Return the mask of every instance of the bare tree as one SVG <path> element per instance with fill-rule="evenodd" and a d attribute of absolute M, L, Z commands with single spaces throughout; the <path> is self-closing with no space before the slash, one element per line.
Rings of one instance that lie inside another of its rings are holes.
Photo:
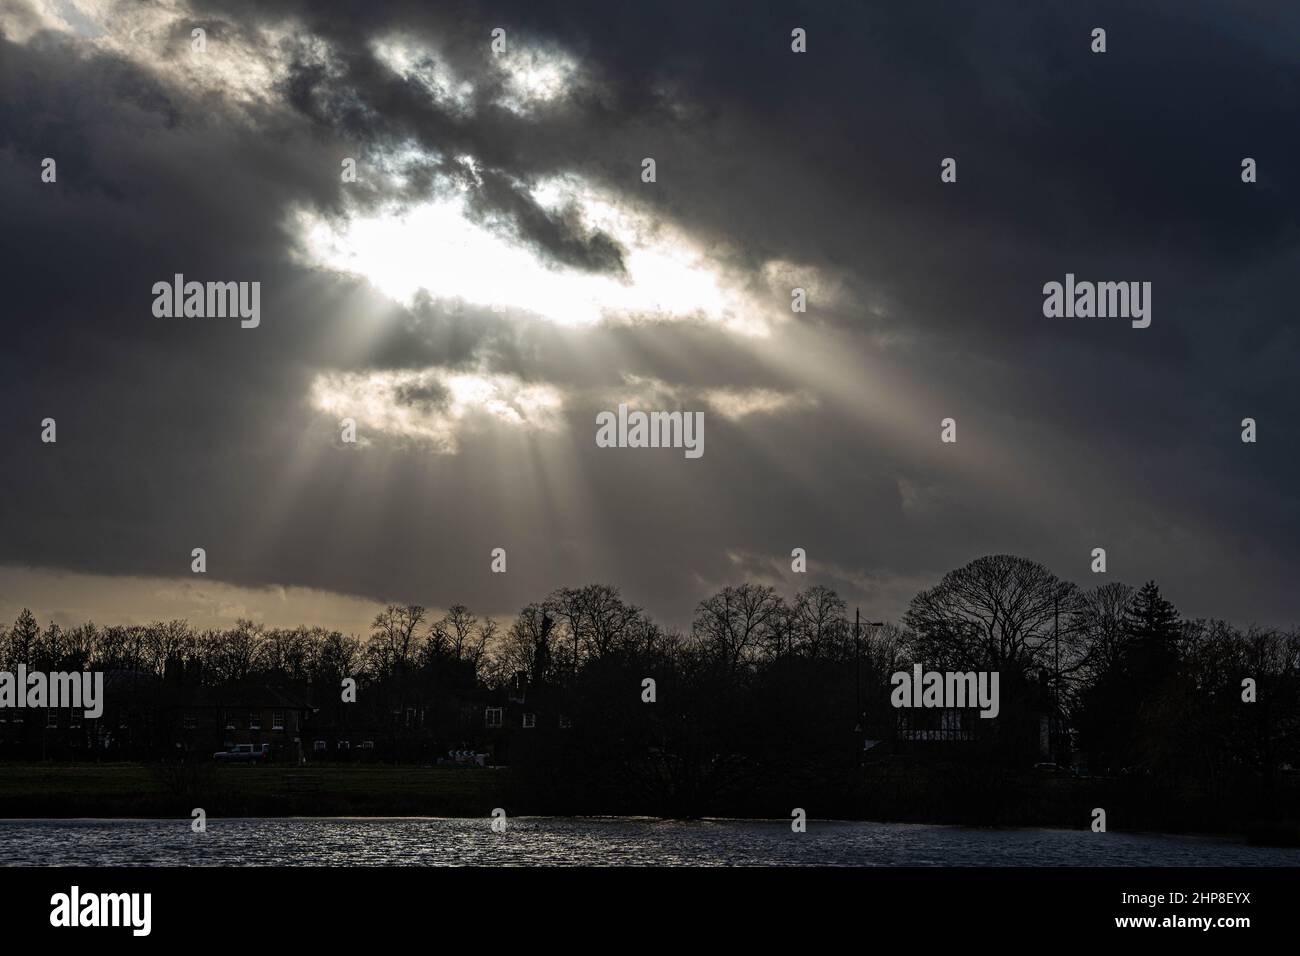
<path fill-rule="evenodd" d="M 160 677 L 165 676 L 169 663 L 177 661 L 191 651 L 195 638 L 194 632 L 188 623 L 182 620 L 174 620 L 167 622 L 154 622 L 147 629 L 142 650 L 144 655 L 142 663 L 144 669 Z"/>
<path fill-rule="evenodd" d="M 355 636 L 346 636 L 337 631 L 319 634 L 314 655 L 308 666 L 312 682 L 332 689 L 338 687 L 338 682 L 345 677 L 354 676 L 358 671 L 362 656 L 362 644 Z"/>
<path fill-rule="evenodd" d="M 505 683 L 517 672 L 522 672 L 530 684 L 540 684 L 552 677 L 551 633 L 554 625 L 554 619 L 543 604 L 533 603 L 523 608 L 515 620 L 497 642 L 491 674 L 493 681 L 499 684 Z"/>
<path fill-rule="evenodd" d="M 581 588 L 564 587 L 554 590 L 544 602 L 544 608 L 557 624 L 552 640 L 552 651 L 560 667 L 570 673 L 575 672 L 582 655 L 582 648 L 587 642 L 588 619 L 585 596 Z"/>
<path fill-rule="evenodd" d="M 372 624 L 370 639 L 365 649 L 372 673 L 379 679 L 405 670 L 413 665 L 416 651 L 415 634 L 427 615 L 424 607 L 415 605 L 390 605 L 377 615 Z"/>
<path fill-rule="evenodd" d="M 1075 618 L 1082 606 L 1077 586 L 1058 578 L 1040 563 L 1011 555 L 993 555 L 980 558 L 945 575 L 938 585 L 915 595 L 904 618 L 913 635 L 913 648 L 918 660 L 939 667 L 1017 671 L 1027 674 L 1032 668 L 1054 665 L 1053 625 L 1058 610 L 1062 624 L 1061 638 L 1062 668 L 1078 669 L 1082 660 L 1075 634 Z"/>
<path fill-rule="evenodd" d="M 694 639 L 705 649 L 733 670 L 756 654 L 762 639 L 784 603 L 772 587 L 747 583 L 736 586 L 727 586 L 719 593 L 701 602 L 697 607 L 692 629 Z"/>
<path fill-rule="evenodd" d="M 496 621 L 491 618 L 484 618 L 480 622 L 472 639 L 467 643 L 464 659 L 473 665 L 475 675 L 482 666 L 488 649 L 496 640 L 500 628 Z"/>
<path fill-rule="evenodd" d="M 308 665 L 313 653 L 313 645 L 317 637 L 316 633 L 304 626 L 293 628 L 272 629 L 266 633 L 262 644 L 258 667 L 270 675 L 293 681 L 302 681 L 308 678 Z"/>
<path fill-rule="evenodd" d="M 1119 663 L 1126 642 L 1125 611 L 1129 607 L 1135 592 L 1132 586 L 1119 582 L 1111 582 L 1082 593 L 1079 628 L 1087 659 L 1085 670 L 1090 675 L 1094 676 L 1108 671 Z"/>
<path fill-rule="evenodd" d="M 471 649 L 478 620 L 464 604 L 454 604 L 442 618 L 431 626 L 430 631 L 437 645 L 445 649 L 455 660 L 462 660 Z"/>
<path fill-rule="evenodd" d="M 816 584 L 797 595 L 795 606 L 795 647 L 799 652 L 812 659 L 823 657 L 832 652 L 843 638 L 846 625 L 846 604 L 833 589 Z"/>
<path fill-rule="evenodd" d="M 628 640 L 630 630 L 642 615 L 641 609 L 624 601 L 618 588 L 610 585 L 590 585 L 582 589 L 589 623 L 589 648 L 596 660 L 624 647 Z"/>
<path fill-rule="evenodd" d="M 239 619 L 234 627 L 226 631 L 208 631 L 200 639 L 205 649 L 210 668 L 215 674 L 217 682 L 237 682 L 247 680 L 253 673 L 260 654 L 264 625 L 245 619 Z"/>
<path fill-rule="evenodd" d="M 626 648 L 636 635 L 644 635 L 638 628 L 644 614 L 641 609 L 624 601 L 618 588 L 611 585 L 592 584 L 579 588 L 560 588 L 550 594 L 544 604 L 562 630 L 554 636 L 553 648 L 557 658 L 566 662 L 569 669 L 583 657 L 599 660 L 615 652 Z"/>

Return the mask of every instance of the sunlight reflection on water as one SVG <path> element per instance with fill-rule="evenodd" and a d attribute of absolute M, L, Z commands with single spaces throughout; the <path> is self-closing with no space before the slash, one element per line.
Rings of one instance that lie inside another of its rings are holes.
<path fill-rule="evenodd" d="M 1220 838 L 1108 833 L 1062 830 L 978 830 L 924 825 L 809 821 L 808 832 L 796 835 L 784 821 L 706 821 L 690 823 L 620 818 L 596 819 L 521 817 L 511 819 L 506 833 L 493 833 L 488 819 L 247 819 L 209 818 L 206 834 L 191 833 L 189 820 L 0 821 L 0 861 L 7 865 L 484 865 L 847 865 L 851 866 L 1012 865 L 1111 866 L 1300 865 L 1300 850 L 1254 847 Z"/>

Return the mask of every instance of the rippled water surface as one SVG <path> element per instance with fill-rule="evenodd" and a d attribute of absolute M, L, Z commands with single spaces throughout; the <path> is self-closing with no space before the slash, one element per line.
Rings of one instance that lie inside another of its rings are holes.
<path fill-rule="evenodd" d="M 708 821 L 688 823 L 626 818 L 591 819 L 523 817 L 511 819 L 506 833 L 493 833 L 488 819 L 209 819 L 206 834 L 192 833 L 189 820 L 0 821 L 0 862 L 10 865 L 403 865 L 935 865 L 1116 865 L 1300 865 L 1300 850 L 1253 847 L 1221 838 L 1105 833 L 1064 830 L 983 830 L 925 825 L 810 821 L 806 833 L 794 834 L 786 821 Z"/>

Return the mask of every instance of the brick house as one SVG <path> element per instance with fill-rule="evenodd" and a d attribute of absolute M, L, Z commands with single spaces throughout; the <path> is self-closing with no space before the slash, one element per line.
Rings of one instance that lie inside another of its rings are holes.
<path fill-rule="evenodd" d="M 269 744 L 270 759 L 298 763 L 305 757 L 303 731 L 312 711 L 306 692 L 256 683 L 245 683 L 223 687 L 199 688 L 186 695 L 187 699 L 168 704 L 165 709 L 164 719 L 169 731 L 173 750 L 204 756 L 245 744 L 259 751 Z"/>

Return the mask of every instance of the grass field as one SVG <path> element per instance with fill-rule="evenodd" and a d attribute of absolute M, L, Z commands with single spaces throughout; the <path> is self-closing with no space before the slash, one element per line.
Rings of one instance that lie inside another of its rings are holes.
<path fill-rule="evenodd" d="M 306 766 L 193 764 L 185 767 L 134 763 L 0 763 L 0 818 L 40 818 L 187 817 L 199 806 L 212 816 L 414 816 L 487 817 L 495 807 L 508 806 L 520 814 L 651 813 L 659 812 L 635 800 L 596 805 L 549 800 L 544 794 L 529 793 L 506 769 L 320 764 Z M 1150 793 L 1107 779 L 1045 778 L 1034 773 L 1004 776 L 977 773 L 978 786 L 951 768 L 910 766 L 872 774 L 858 798 L 836 802 L 824 793 L 819 803 L 838 818 L 996 826 L 1087 827 L 1092 807 L 1102 806 L 1128 829 L 1180 832 L 1248 833 L 1256 843 L 1291 846 L 1300 845 L 1300 826 L 1292 816 L 1285 822 L 1264 823 L 1215 808 L 1191 793 L 1176 807 Z M 780 798 L 741 800 L 708 815 L 777 817 L 794 797 L 783 793 Z"/>
<path fill-rule="evenodd" d="M 156 765 L 105 763 L 98 764 L 0 763 L 0 818 L 31 817 L 135 817 L 187 815 L 197 806 L 214 815 L 280 816 L 299 815 L 375 815 L 486 816 L 505 801 L 509 778 L 506 770 L 433 768 L 382 765 L 250 766 L 202 764 L 181 770 Z"/>

